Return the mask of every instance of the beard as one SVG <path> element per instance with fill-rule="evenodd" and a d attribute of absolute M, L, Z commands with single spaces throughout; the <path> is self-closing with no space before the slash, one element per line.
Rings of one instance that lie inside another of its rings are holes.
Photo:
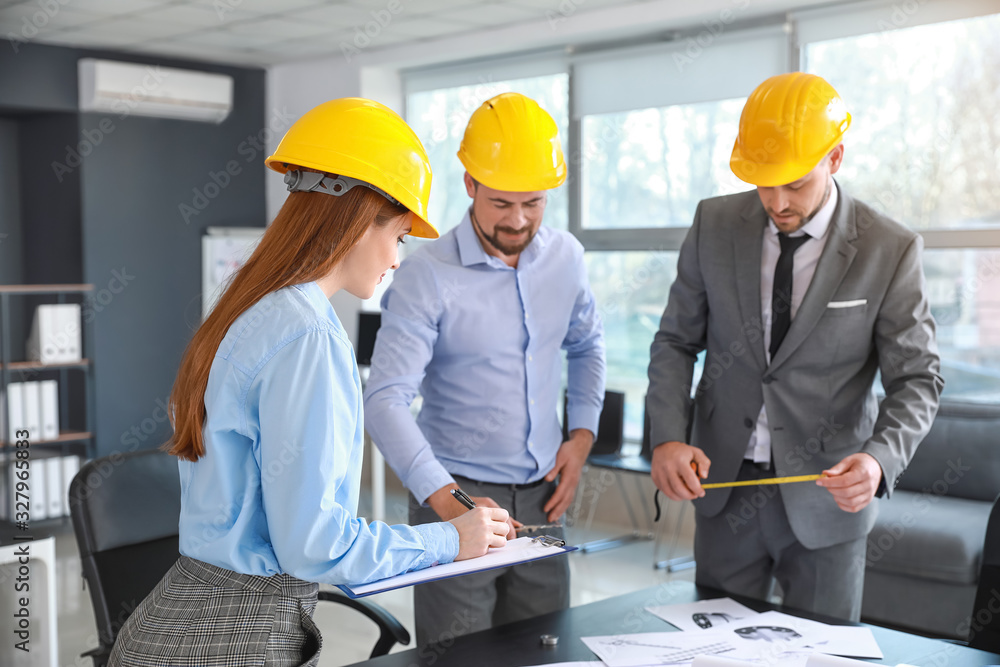
<path fill-rule="evenodd" d="M 535 231 L 528 227 L 526 236 L 522 241 L 515 243 L 506 243 L 499 239 L 499 232 L 503 232 L 514 234 L 519 230 L 504 226 L 498 226 L 494 228 L 492 235 L 487 235 L 479 223 L 474 212 L 470 207 L 470 217 L 475 227 L 486 241 L 499 252 L 507 256 L 519 255 L 524 249 L 528 247 L 533 239 Z"/>

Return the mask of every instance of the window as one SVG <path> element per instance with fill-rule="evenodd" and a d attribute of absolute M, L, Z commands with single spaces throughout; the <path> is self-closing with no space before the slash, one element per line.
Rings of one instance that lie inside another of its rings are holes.
<path fill-rule="evenodd" d="M 638 441 L 642 436 L 643 402 L 648 383 L 647 371 L 650 347 L 654 334 L 658 329 L 670 286 L 676 276 L 677 252 L 629 252 L 607 251 L 586 253 L 585 258 L 589 276 L 599 312 L 604 320 L 607 363 L 607 389 L 626 392 L 625 438 Z"/>
<path fill-rule="evenodd" d="M 1000 104 L 1000 42 L 1000 14 L 820 41 L 807 45 L 803 52 L 808 70 L 827 78 L 844 98 L 854 120 L 845 140 L 845 162 L 837 178 L 852 195 L 924 234 L 925 241 L 924 267 L 933 313 L 938 324 L 937 339 L 941 354 L 946 398 L 995 402 L 1000 400 L 1000 283 L 1000 138 L 995 113 Z"/>
<path fill-rule="evenodd" d="M 745 98 L 586 116 L 582 124 L 583 180 L 582 227 L 586 229 L 637 228 L 672 226 L 689 227 L 697 204 L 702 198 L 747 190 L 747 185 L 737 179 L 727 165 Z"/>

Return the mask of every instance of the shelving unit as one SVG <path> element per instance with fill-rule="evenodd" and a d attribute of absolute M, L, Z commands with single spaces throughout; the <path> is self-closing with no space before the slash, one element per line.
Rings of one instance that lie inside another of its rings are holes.
<path fill-rule="evenodd" d="M 59 413 L 60 433 L 58 437 L 46 440 L 30 439 L 31 460 L 36 461 L 55 456 L 77 456 L 85 460 L 93 457 L 95 448 L 94 424 L 93 377 L 93 354 L 86 352 L 91 348 L 90 333 L 81 316 L 81 338 L 86 357 L 76 361 L 61 363 L 12 360 L 12 342 L 15 336 L 27 336 L 27 331 L 12 331 L 11 299 L 26 296 L 56 296 L 55 302 L 60 304 L 83 299 L 86 294 L 93 291 L 93 286 L 88 284 L 60 284 L 56 285 L 0 285 L 0 390 L 5 398 L 9 383 L 56 375 L 59 385 Z M 83 424 L 76 423 L 71 428 L 70 373 L 84 373 Z M 0 494 L 4 494 L 10 503 L 11 490 L 7 464 L 14 459 L 15 448 L 5 440 L 8 434 L 5 429 L 0 435 Z M 69 523 L 69 516 L 30 521 L 33 534 L 37 537 L 39 531 Z M 7 398 L 0 403 L 4 425 L 11 423 Z M 0 526 L 10 523 L 5 516 L 0 516 Z M 61 480 L 62 489 L 68 486 L 68 480 Z"/>

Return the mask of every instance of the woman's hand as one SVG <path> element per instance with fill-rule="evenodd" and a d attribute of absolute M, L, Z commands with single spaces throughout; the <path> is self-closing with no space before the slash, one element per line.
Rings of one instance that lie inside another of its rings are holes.
<path fill-rule="evenodd" d="M 501 508 L 485 507 L 477 507 L 449 521 L 458 530 L 460 544 L 459 553 L 455 560 L 463 560 L 478 557 L 486 554 L 490 547 L 503 547 L 507 541 L 506 537 L 510 527 L 507 522 L 509 517 L 507 510 Z"/>

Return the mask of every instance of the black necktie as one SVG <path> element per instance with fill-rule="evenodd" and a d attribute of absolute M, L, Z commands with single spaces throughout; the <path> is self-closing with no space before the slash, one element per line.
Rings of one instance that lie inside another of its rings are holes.
<path fill-rule="evenodd" d="M 795 252 L 810 236 L 806 234 L 796 237 L 791 237 L 779 232 L 778 236 L 781 248 L 781 253 L 775 266 L 771 310 L 771 336 L 769 350 L 771 358 L 773 359 L 790 327 L 793 280 L 793 256 Z"/>

